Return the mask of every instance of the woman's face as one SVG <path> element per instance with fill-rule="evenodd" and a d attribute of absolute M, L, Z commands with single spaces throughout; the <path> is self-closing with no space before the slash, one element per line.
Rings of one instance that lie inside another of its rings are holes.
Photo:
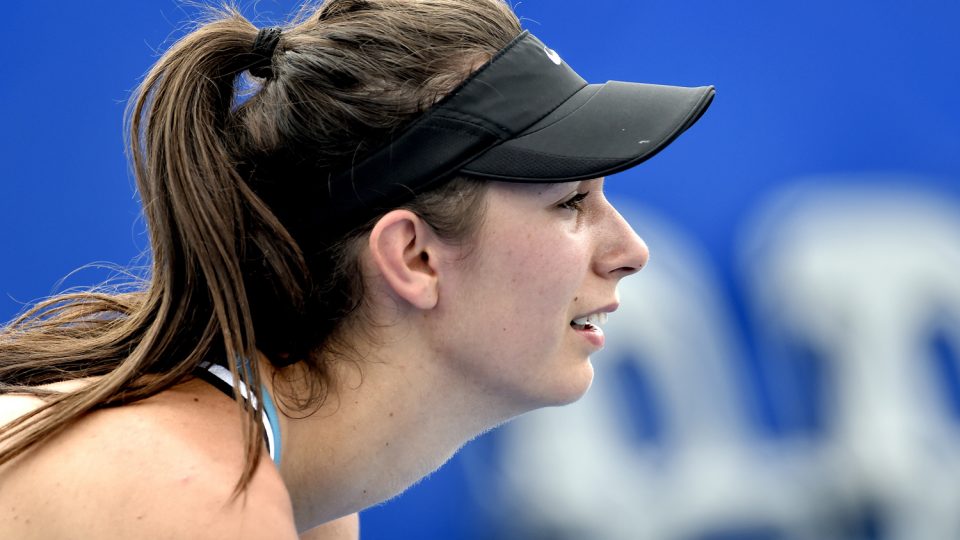
<path fill-rule="evenodd" d="M 589 181 L 548 184 L 524 184 L 492 182 L 487 194 L 485 218 L 467 255 L 447 261 L 447 280 L 441 280 L 438 305 L 447 321 L 438 343 L 457 370 L 485 392 L 500 397 L 522 410 L 574 401 L 588 389 L 594 375 L 589 356 L 602 348 L 604 338 L 595 318 L 583 325 L 585 317 L 614 311 L 618 304 L 616 289 L 618 281 L 647 264 L 648 248 L 602 194 L 603 178 Z"/>

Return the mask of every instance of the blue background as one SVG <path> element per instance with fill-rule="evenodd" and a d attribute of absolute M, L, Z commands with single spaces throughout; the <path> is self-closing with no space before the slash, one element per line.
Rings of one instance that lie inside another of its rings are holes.
<path fill-rule="evenodd" d="M 743 383 L 745 414 L 759 436 L 776 438 L 792 432 L 818 429 L 818 406 L 807 399 L 796 413 L 780 406 L 766 380 L 734 255 L 745 217 L 794 178 L 853 174 L 868 186 L 883 187 L 888 176 L 909 174 L 926 190 L 948 200 L 960 199 L 960 30 L 960 3 L 949 1 L 894 2 L 887 0 L 772 2 L 557 0 L 528 0 L 515 6 L 525 25 L 592 83 L 613 79 L 696 86 L 713 83 L 718 89 L 715 102 L 701 122 L 655 159 L 608 182 L 608 191 L 656 210 L 698 240 L 730 303 L 746 351 L 735 361 Z M 106 275 L 100 270 L 83 270 L 59 286 L 58 281 L 86 263 L 102 261 L 128 265 L 148 246 L 123 151 L 123 110 L 133 88 L 162 50 L 184 33 L 196 11 L 169 0 L 94 2 L 16 2 L 5 5 L 4 47 L 0 47 L 0 156 L 0 320 L 9 319 L 29 302 L 70 285 L 94 284 Z M 363 514 L 364 538 L 483 538 L 498 531 L 482 498 L 490 496 L 468 479 L 464 459 L 497 460 L 495 434 L 471 444 L 466 453 L 398 499 Z M 264 0 L 243 10 L 263 24 L 284 19 L 294 3 Z M 818 375 L 799 373 L 797 385 L 808 394 Z M 857 535 L 879 537 L 867 523 Z"/>

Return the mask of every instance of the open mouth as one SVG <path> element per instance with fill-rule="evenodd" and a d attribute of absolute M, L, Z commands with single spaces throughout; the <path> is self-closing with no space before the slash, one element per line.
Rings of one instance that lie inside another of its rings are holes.
<path fill-rule="evenodd" d="M 606 323 L 608 317 L 607 313 L 595 313 L 587 316 L 578 318 L 571 321 L 570 326 L 577 330 L 590 331 L 600 331 L 602 325 Z"/>

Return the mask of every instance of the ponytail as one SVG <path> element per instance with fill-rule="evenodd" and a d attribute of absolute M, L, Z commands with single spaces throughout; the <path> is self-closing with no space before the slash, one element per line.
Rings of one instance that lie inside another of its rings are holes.
<path fill-rule="evenodd" d="M 145 290 L 121 296 L 82 292 L 45 301 L 13 322 L 0 336 L 0 390 L 47 395 L 46 404 L 1 429 L 0 442 L 12 442 L 0 448 L 0 463 L 6 462 L 36 443 L 53 435 L 84 414 L 101 407 L 136 402 L 189 379 L 201 361 L 210 360 L 228 365 L 236 380 L 244 381 L 257 400 L 237 399 L 246 414 L 246 465 L 237 489 L 249 483 L 261 451 L 259 416 L 261 380 L 256 358 L 257 346 L 245 279 L 245 261 L 250 261 L 275 280 L 274 287 L 294 309 L 302 304 L 306 271 L 296 244 L 262 201 L 250 190 L 237 170 L 231 148 L 236 79 L 246 70 L 263 62 L 262 51 L 254 50 L 258 30 L 235 11 L 227 11 L 221 19 L 203 26 L 176 43 L 148 73 L 128 111 L 129 152 L 150 231 L 152 258 L 152 278 Z M 100 377 L 76 392 L 57 394 L 37 390 L 36 385 L 96 375 Z"/>
<path fill-rule="evenodd" d="M 235 168 L 236 158 L 228 149 L 231 126 L 230 113 L 235 104 L 235 89 L 238 76 L 251 67 L 263 67 L 263 55 L 258 49 L 258 30 L 235 11 L 203 27 L 180 40 L 149 73 L 139 91 L 130 116 L 131 156 L 148 221 L 158 229 L 152 237 L 156 294 L 165 300 L 156 322 L 165 329 L 160 335 L 174 336 L 188 347 L 169 356 L 178 362 L 173 371 L 189 376 L 201 360 L 210 359 L 228 364 L 236 380 L 243 380 L 258 399 L 237 401 L 246 411 L 247 466 L 239 483 L 244 486 L 252 474 L 261 450 L 257 417 L 252 403 L 262 403 L 253 318 L 247 296 L 242 261 L 253 256 L 271 267 L 271 273 L 286 278 L 281 289 L 298 298 L 304 266 L 294 243 L 267 207 L 250 190 Z M 151 355 L 166 352 L 163 347 L 147 342 Z M 244 253 L 251 248 L 260 253 Z"/>

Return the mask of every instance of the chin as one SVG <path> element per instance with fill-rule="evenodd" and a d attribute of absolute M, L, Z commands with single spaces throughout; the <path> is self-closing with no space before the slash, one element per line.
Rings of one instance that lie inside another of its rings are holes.
<path fill-rule="evenodd" d="M 550 392 L 543 396 L 543 402 L 539 407 L 558 406 L 562 406 L 575 402 L 585 395 L 592 383 L 594 375 L 594 369 L 588 357 L 584 363 L 562 380 L 555 381 L 555 387 Z"/>
<path fill-rule="evenodd" d="M 549 369 L 545 367 L 537 372 L 528 372 L 522 375 L 517 374 L 505 379 L 500 379 L 500 383 L 505 385 L 498 394 L 500 395 L 503 416 L 501 422 L 540 408 L 561 406 L 576 402 L 587 392 L 593 382 L 594 370 L 589 358 L 580 358 L 574 365 L 567 364 L 560 368 L 554 363 Z"/>

